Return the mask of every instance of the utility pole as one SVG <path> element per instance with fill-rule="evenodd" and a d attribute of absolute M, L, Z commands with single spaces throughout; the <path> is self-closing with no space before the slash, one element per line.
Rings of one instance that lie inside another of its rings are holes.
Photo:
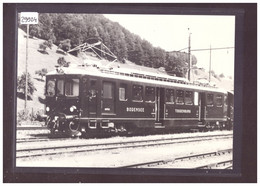
<path fill-rule="evenodd" d="M 27 103 L 28 87 L 28 71 L 27 73 L 28 69 L 27 71 L 28 65 L 28 47 L 29 31 L 29 24 L 27 24 L 27 32 L 26 47 L 26 60 L 25 75 L 25 102 L 24 109 L 26 113 L 27 109 Z"/>
<path fill-rule="evenodd" d="M 209 67 L 209 83 L 211 80 L 211 43 L 210 45 L 210 54 Z"/>
<path fill-rule="evenodd" d="M 36 12 L 21 12 L 20 15 L 20 22 L 21 24 L 25 24 L 27 25 L 27 29 L 26 46 L 26 56 L 25 73 L 25 100 L 24 109 L 26 113 L 27 111 L 27 104 L 28 88 L 28 48 L 29 32 L 29 25 L 32 24 L 38 24 L 38 13 Z"/>
<path fill-rule="evenodd" d="M 189 34 L 188 49 L 188 56 L 189 54 L 188 59 L 189 57 L 188 64 L 188 79 L 190 82 L 191 70 L 191 35 L 190 30 L 188 27 Z"/>

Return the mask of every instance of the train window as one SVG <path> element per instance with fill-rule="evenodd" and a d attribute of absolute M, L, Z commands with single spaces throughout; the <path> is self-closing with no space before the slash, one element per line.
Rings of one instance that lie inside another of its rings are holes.
<path fill-rule="evenodd" d="M 176 104 L 184 104 L 184 91 L 182 90 L 177 90 L 176 93 Z"/>
<path fill-rule="evenodd" d="M 188 105 L 193 105 L 193 92 L 191 91 L 185 91 L 185 104 Z"/>
<path fill-rule="evenodd" d="M 104 82 L 103 85 L 103 98 L 110 99 L 114 98 L 112 97 L 113 93 L 112 95 L 113 89 L 113 84 L 110 82 Z"/>
<path fill-rule="evenodd" d="M 213 94 L 207 94 L 207 105 L 209 106 L 213 106 Z"/>
<path fill-rule="evenodd" d="M 96 86 L 96 80 L 90 80 L 90 87 L 92 88 Z"/>
<path fill-rule="evenodd" d="M 216 98 L 216 106 L 218 107 L 222 107 L 223 103 L 223 99 L 222 95 L 217 95 Z"/>
<path fill-rule="evenodd" d="M 79 96 L 79 79 L 72 79 L 70 80 L 66 80 L 65 87 L 65 95 L 68 96 Z"/>
<path fill-rule="evenodd" d="M 198 92 L 194 92 L 194 105 L 198 106 L 199 104 L 199 93 Z"/>
<path fill-rule="evenodd" d="M 127 101 L 127 95 L 126 97 L 127 89 L 127 85 L 125 84 L 120 84 L 119 91 L 119 100 L 122 101 Z"/>
<path fill-rule="evenodd" d="M 133 90 L 132 88 L 133 94 L 132 93 L 133 96 L 133 101 L 143 101 L 143 86 L 137 85 L 133 85 Z"/>
<path fill-rule="evenodd" d="M 57 83 L 57 95 L 64 95 L 64 80 L 58 80 Z"/>
<path fill-rule="evenodd" d="M 153 87 L 146 87 L 145 90 L 145 101 L 150 102 L 154 102 L 155 100 L 155 88 Z"/>
<path fill-rule="evenodd" d="M 226 94 L 224 97 L 224 104 L 227 105 L 228 105 L 228 98 Z"/>
<path fill-rule="evenodd" d="M 174 103 L 174 90 L 170 89 L 166 89 L 166 103 Z"/>
<path fill-rule="evenodd" d="M 49 80 L 47 84 L 47 88 L 46 95 L 52 97 L 55 95 L 55 80 L 51 79 L 53 80 Z"/>

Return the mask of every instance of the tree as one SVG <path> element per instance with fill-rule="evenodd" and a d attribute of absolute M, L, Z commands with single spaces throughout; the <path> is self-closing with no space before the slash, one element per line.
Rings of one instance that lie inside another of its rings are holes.
<path fill-rule="evenodd" d="M 53 42 L 50 38 L 48 41 L 44 41 L 44 44 L 51 49 L 52 49 Z"/>
<path fill-rule="evenodd" d="M 61 49 L 66 52 L 69 50 L 70 50 L 71 45 L 70 40 L 71 39 L 66 39 L 62 41 L 61 40 L 59 45 L 58 48 Z"/>
<path fill-rule="evenodd" d="M 37 25 L 30 25 L 29 28 L 29 37 L 31 38 L 35 37 L 39 37 L 39 26 Z"/>
<path fill-rule="evenodd" d="M 46 40 L 53 40 L 51 41 L 55 42 L 56 38 L 54 34 L 53 27 L 53 16 L 50 15 L 52 14 L 46 13 L 41 13 L 43 14 L 39 14 L 39 37 Z"/>
<path fill-rule="evenodd" d="M 51 41 L 53 40 L 47 40 L 49 41 L 44 41 L 44 42 L 39 44 L 39 48 L 38 51 L 45 54 L 48 54 L 47 50 L 46 52 L 47 47 L 51 49 L 52 49 L 53 42 Z"/>
<path fill-rule="evenodd" d="M 151 44 L 147 41 L 146 40 L 142 40 L 141 47 L 142 45 L 143 55 L 141 59 L 142 60 L 142 64 L 144 64 L 144 66 L 151 67 L 153 66 L 152 61 L 152 60 L 155 56 L 154 55 L 154 49 Z"/>
<path fill-rule="evenodd" d="M 60 57 L 57 61 L 58 65 L 62 66 L 67 67 L 69 66 L 70 62 L 67 62 L 64 57 Z"/>
<path fill-rule="evenodd" d="M 45 77 L 48 72 L 46 68 L 42 68 L 41 70 L 35 71 L 35 74 L 39 75 L 40 77 L 41 75 L 41 79 L 42 79 L 44 75 Z"/>
<path fill-rule="evenodd" d="M 46 48 L 47 50 L 47 45 L 45 43 L 41 43 L 40 42 L 38 51 L 42 53 L 47 53 Z"/>
<path fill-rule="evenodd" d="M 225 76 L 222 72 L 219 76 L 220 78 L 224 78 Z"/>
<path fill-rule="evenodd" d="M 19 78 L 18 76 L 17 88 L 19 91 L 22 90 L 22 92 L 25 96 L 26 78 L 26 73 L 24 72 Z M 27 91 L 29 96 L 32 96 L 35 90 L 36 91 L 38 90 L 35 88 L 31 78 L 31 76 L 28 72 L 27 74 L 28 82 Z"/>
<path fill-rule="evenodd" d="M 117 56 L 118 60 L 128 59 L 136 64 L 156 68 L 163 67 L 175 75 L 181 76 L 185 76 L 187 71 L 187 66 L 189 59 L 189 54 L 182 52 L 170 52 L 170 54 L 163 49 L 159 49 L 153 46 L 147 41 L 144 40 L 139 36 L 132 33 L 119 24 L 111 21 L 102 15 L 96 14 L 63 14 L 41 13 L 39 15 L 39 24 L 30 26 L 31 35 L 33 35 L 42 39 L 47 40 L 51 39 L 55 44 L 59 46 L 57 52 L 64 54 L 71 48 L 90 40 L 89 38 L 101 38 L 100 40 Z M 196 57 L 192 54 L 192 64 L 196 65 L 197 61 Z M 39 49 L 44 50 L 49 46 L 41 45 Z M 19 27 L 26 31 L 26 26 L 19 24 Z M 18 21 L 19 23 L 19 16 Z"/>

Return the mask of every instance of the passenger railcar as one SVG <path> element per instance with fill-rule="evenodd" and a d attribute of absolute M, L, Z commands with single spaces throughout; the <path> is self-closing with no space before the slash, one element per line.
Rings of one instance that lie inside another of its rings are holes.
<path fill-rule="evenodd" d="M 116 69 L 106 69 L 95 66 L 82 66 L 76 67 L 60 67 L 46 75 L 46 113 L 48 117 L 46 121 L 49 129 L 53 132 L 60 132 L 71 135 L 77 135 L 94 133 L 113 132 L 119 132 L 124 133 L 148 130 L 176 130 L 220 128 L 231 128 L 233 121 L 233 107 L 232 94 L 220 89 L 210 87 L 194 85 L 182 78 L 172 77 L 173 76 L 135 72 L 120 68 Z"/>

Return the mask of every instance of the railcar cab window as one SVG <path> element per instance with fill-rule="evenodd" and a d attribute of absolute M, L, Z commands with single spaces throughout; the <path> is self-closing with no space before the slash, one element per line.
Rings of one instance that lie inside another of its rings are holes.
<path fill-rule="evenodd" d="M 207 94 L 207 106 L 211 106 L 212 108 L 213 104 L 213 94 Z"/>
<path fill-rule="evenodd" d="M 58 80 L 57 83 L 57 95 L 59 96 L 60 95 L 64 95 L 64 80 Z"/>
<path fill-rule="evenodd" d="M 217 95 L 216 98 L 216 106 L 218 107 L 222 107 L 223 105 L 222 101 L 223 103 L 223 99 L 222 95 Z"/>
<path fill-rule="evenodd" d="M 54 79 L 50 79 L 49 81 L 48 79 L 47 86 L 46 96 L 53 97 L 55 94 L 55 80 Z"/>
<path fill-rule="evenodd" d="M 224 97 L 224 104 L 227 105 L 228 105 L 228 98 L 226 94 Z"/>
<path fill-rule="evenodd" d="M 127 85 L 125 84 L 120 84 L 119 89 L 119 100 L 122 101 L 127 101 L 127 94 L 126 96 L 127 92 Z"/>
<path fill-rule="evenodd" d="M 155 88 L 153 87 L 146 87 L 145 90 L 145 101 L 148 102 L 154 102 L 155 100 Z"/>
<path fill-rule="evenodd" d="M 166 103 L 173 104 L 174 102 L 174 90 L 170 89 L 166 89 Z"/>
<path fill-rule="evenodd" d="M 184 91 L 182 90 L 177 90 L 176 93 L 176 104 L 183 105 L 184 103 Z"/>
<path fill-rule="evenodd" d="M 79 79 L 67 79 L 65 85 L 65 95 L 69 97 L 79 96 Z"/>
<path fill-rule="evenodd" d="M 143 86 L 139 85 L 133 85 L 132 93 L 133 101 L 138 101 L 139 102 L 143 101 Z"/>
<path fill-rule="evenodd" d="M 193 92 L 191 91 L 185 91 L 185 104 L 188 105 L 193 105 Z"/>

